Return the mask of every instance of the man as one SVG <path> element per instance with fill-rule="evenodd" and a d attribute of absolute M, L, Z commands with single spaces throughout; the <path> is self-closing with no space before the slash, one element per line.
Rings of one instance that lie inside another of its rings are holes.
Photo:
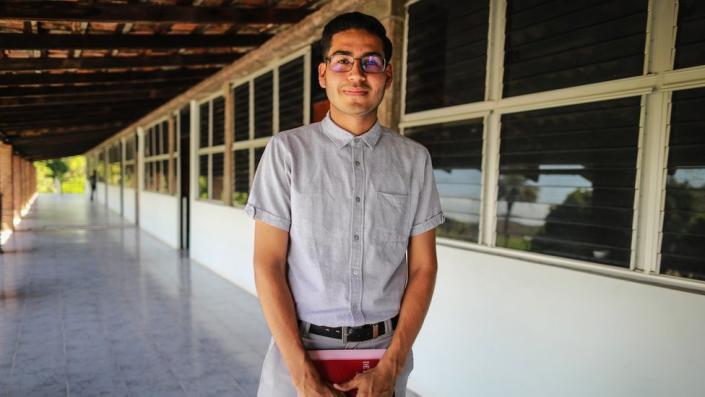
<path fill-rule="evenodd" d="M 325 58 L 318 68 L 319 84 L 325 89 L 331 105 L 329 113 L 323 121 L 275 135 L 267 146 L 257 171 L 246 211 L 256 221 L 254 262 L 256 287 L 263 311 L 273 337 L 263 365 L 258 395 L 264 397 L 291 396 L 344 396 L 343 392 L 356 389 L 358 397 L 405 395 L 406 383 L 413 364 L 411 349 L 429 306 L 436 277 L 435 228 L 444 221 L 435 184 L 429 153 L 424 147 L 381 126 L 377 119 L 377 109 L 392 81 L 392 46 L 381 23 L 373 17 L 359 13 L 347 13 L 335 18 L 325 26 L 321 42 Z M 332 385 L 321 379 L 305 351 L 315 349 L 362 349 L 387 348 L 384 356 L 376 367 L 343 384 Z"/>
<path fill-rule="evenodd" d="M 90 201 L 93 201 L 97 185 L 97 174 L 95 170 L 93 170 L 93 171 L 89 177 L 90 190 Z"/>

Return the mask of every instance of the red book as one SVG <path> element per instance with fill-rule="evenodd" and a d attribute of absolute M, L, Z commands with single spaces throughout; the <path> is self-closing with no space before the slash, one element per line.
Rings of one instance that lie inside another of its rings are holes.
<path fill-rule="evenodd" d="M 356 374 L 361 373 L 376 366 L 382 357 L 386 350 L 384 349 L 353 349 L 349 350 L 314 350 L 308 351 L 309 355 L 322 377 L 331 383 L 343 383 L 352 379 Z M 347 396 L 355 397 L 356 393 L 356 389 L 346 393 Z"/>

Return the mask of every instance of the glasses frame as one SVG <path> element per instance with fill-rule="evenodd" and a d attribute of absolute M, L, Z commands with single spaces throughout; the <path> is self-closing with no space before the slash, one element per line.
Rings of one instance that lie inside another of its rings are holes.
<path fill-rule="evenodd" d="M 338 55 L 347 57 L 352 58 L 353 61 L 350 65 L 350 69 L 341 71 L 330 70 L 336 73 L 346 73 L 351 71 L 355 66 L 355 61 L 358 60 L 360 70 L 366 74 L 381 74 L 386 72 L 387 67 L 389 64 L 386 59 L 382 56 L 374 54 L 370 54 L 359 57 L 354 57 L 350 55 L 342 54 L 337 53 L 324 58 L 326 65 L 329 65 L 333 56 Z M 382 61 L 382 70 L 379 72 L 370 72 L 365 69 L 362 62 L 362 58 L 370 57 L 371 56 L 379 56 Z"/>

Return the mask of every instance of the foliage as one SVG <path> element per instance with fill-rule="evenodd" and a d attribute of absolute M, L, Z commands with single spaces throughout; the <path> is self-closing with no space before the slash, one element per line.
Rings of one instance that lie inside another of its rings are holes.
<path fill-rule="evenodd" d="M 83 193 L 86 181 L 85 169 L 86 161 L 85 156 L 74 156 L 66 158 L 37 161 L 34 162 L 37 179 L 37 188 L 38 192 L 47 193 L 56 193 L 57 191 L 63 193 Z"/>

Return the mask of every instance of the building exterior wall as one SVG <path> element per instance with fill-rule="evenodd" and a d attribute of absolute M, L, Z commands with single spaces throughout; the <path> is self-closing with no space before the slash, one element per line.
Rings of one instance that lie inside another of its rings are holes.
<path fill-rule="evenodd" d="M 139 217 L 140 225 L 143 229 L 172 247 L 178 249 L 179 243 L 178 201 L 176 197 L 145 191 L 140 192 Z"/>
<path fill-rule="evenodd" d="M 498 396 L 592 395 L 623 396 L 698 395 L 705 387 L 705 344 L 701 343 L 705 328 L 703 283 L 667 277 L 653 278 L 658 273 L 643 267 L 644 260 L 637 256 L 632 269 L 615 269 L 595 263 L 578 263 L 550 256 L 519 252 L 495 246 L 496 218 L 502 207 L 496 202 L 502 115 L 640 95 L 649 118 L 667 114 L 670 91 L 651 94 L 656 76 L 670 82 L 672 90 L 685 85 L 704 86 L 704 69 L 689 69 L 687 82 L 680 73 L 661 74 L 665 69 L 661 65 L 650 70 L 655 75 L 523 95 L 503 100 L 501 96 L 505 1 L 491 0 L 490 31 L 487 67 L 496 75 L 489 76 L 485 101 L 406 114 L 402 113 L 406 2 L 393 0 L 376 2 L 334 1 L 296 26 L 295 30 L 284 32 L 185 95 L 191 108 L 191 189 L 190 257 L 255 295 L 252 264 L 253 224 L 236 204 L 198 199 L 197 113 L 199 102 L 222 91 L 228 82 L 244 80 L 262 71 L 273 58 L 284 57 L 309 45 L 332 15 L 357 8 L 381 18 L 395 42 L 394 70 L 396 81 L 379 109 L 382 123 L 404 129 L 477 118 L 485 127 L 482 145 L 484 197 L 482 211 L 485 221 L 479 227 L 483 238 L 473 244 L 441 238 L 438 248 L 439 270 L 435 294 L 428 316 L 415 345 L 415 368 L 410 378 L 410 388 L 426 397 L 471 395 Z M 175 247 L 178 243 L 178 206 L 174 197 L 142 191 L 139 202 L 141 227 Z M 664 159 L 657 157 L 667 151 L 666 116 L 647 122 L 647 132 L 640 131 L 640 144 L 649 146 L 636 163 L 642 180 L 663 181 Z M 654 2 L 660 11 L 650 14 L 651 34 L 658 35 L 645 63 L 651 69 L 655 54 L 669 53 L 668 35 L 657 33 L 674 29 L 667 16 L 674 18 L 673 2 Z M 642 186 L 651 192 L 651 200 L 641 192 L 639 207 L 658 211 L 661 186 Z M 156 111 L 143 122 L 145 126 L 186 103 L 176 103 Z M 634 227 L 654 237 L 658 222 L 646 228 L 638 218 Z M 531 211 L 531 205 L 518 204 L 514 212 Z M 635 242 L 637 252 L 647 251 L 637 246 L 648 239 Z"/>
<path fill-rule="evenodd" d="M 132 222 L 136 222 L 136 201 L 135 190 L 131 188 L 124 188 L 123 195 L 124 204 L 123 211 L 123 215 L 128 221 Z"/>
<path fill-rule="evenodd" d="M 107 185 L 108 204 L 108 208 L 118 213 L 121 213 L 121 186 L 117 185 Z"/>
<path fill-rule="evenodd" d="M 0 142 L 0 193 L 2 193 L 2 203 L 1 201 L 2 213 L 0 219 L 0 231 L 5 230 L 11 230 L 13 227 L 13 179 L 12 156 L 12 150 L 11 146 Z"/>

